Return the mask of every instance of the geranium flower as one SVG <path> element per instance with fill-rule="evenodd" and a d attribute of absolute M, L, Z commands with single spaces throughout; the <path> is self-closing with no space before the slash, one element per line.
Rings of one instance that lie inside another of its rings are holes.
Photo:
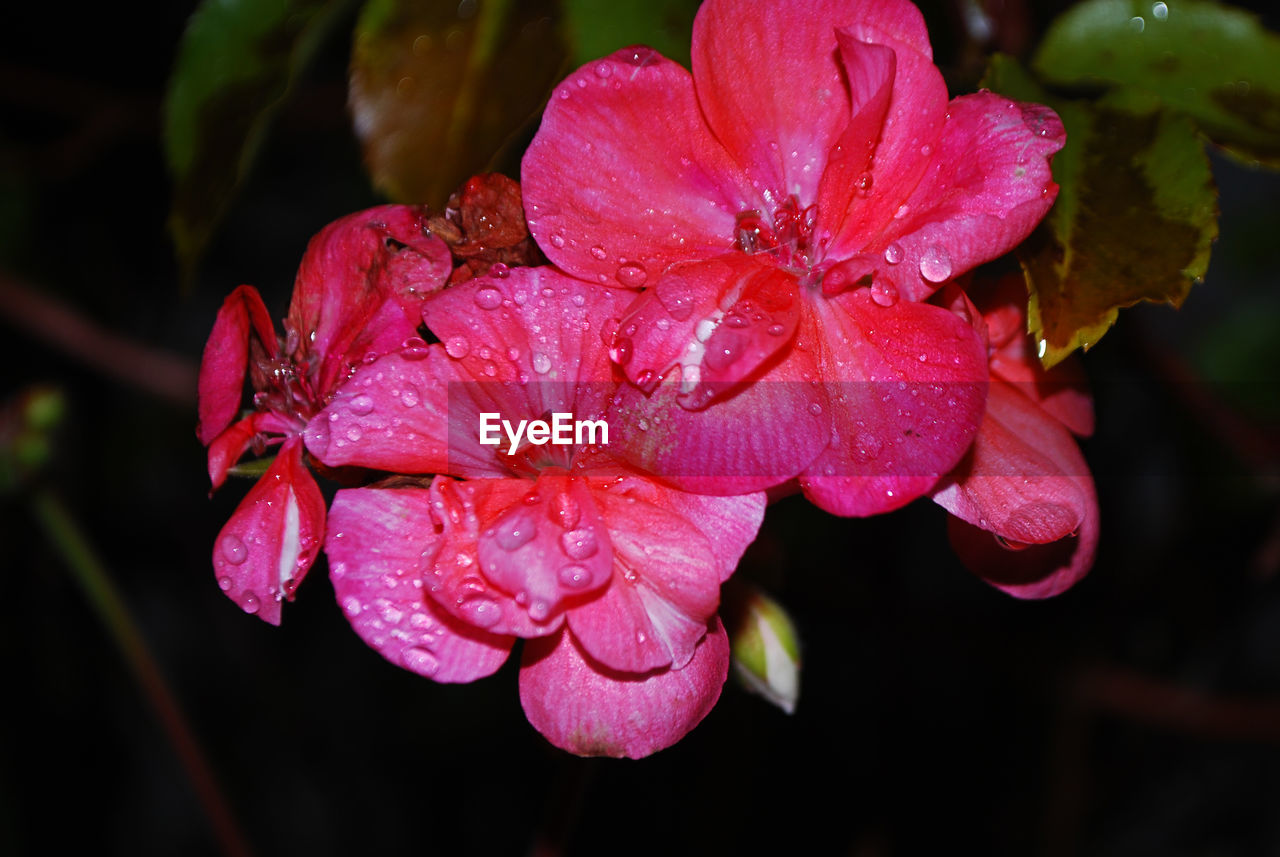
<path fill-rule="evenodd" d="M 303 460 L 302 432 L 338 386 L 363 359 L 416 341 L 422 297 L 443 285 L 452 268 L 447 246 L 423 233 L 423 210 L 401 206 L 383 206 L 344 217 L 325 228 L 310 243 L 299 269 L 283 336 L 278 338 L 261 297 L 253 286 L 239 286 L 224 302 L 204 351 L 199 378 L 199 440 L 208 446 L 208 469 L 214 491 L 222 485 L 229 470 L 251 447 L 259 453 L 278 445 L 274 461 L 239 505 L 217 537 L 212 562 L 220 588 L 246 611 L 279 625 L 282 599 L 290 599 L 313 562 L 322 540 L 325 515 L 323 499 Z M 239 418 L 246 373 L 253 391 L 252 410 Z"/>
<path fill-rule="evenodd" d="M 677 483 L 707 491 L 733 491 L 775 484 L 796 476 L 812 501 L 837 514 L 864 515 L 895 508 L 924 493 L 961 458 L 982 419 L 987 361 L 980 339 L 963 318 L 924 302 L 940 284 L 1011 249 L 1031 231 L 1057 195 L 1047 162 L 1065 137 L 1053 111 L 984 92 L 948 100 L 919 11 L 906 0 L 707 0 L 694 22 L 692 73 L 646 48 L 627 49 L 577 70 L 555 91 L 521 168 L 526 213 L 531 233 L 553 263 L 574 276 L 606 286 L 645 289 L 612 336 L 612 357 L 635 386 L 614 416 L 650 426 L 647 442 L 633 447 L 637 462 Z"/>
<path fill-rule="evenodd" d="M 530 722 L 555 745 L 575 753 L 640 757 L 674 743 L 702 719 L 718 698 L 729 664 L 727 637 L 716 615 L 720 587 L 759 528 L 765 506 L 762 493 L 724 498 L 687 494 L 637 473 L 608 454 L 634 430 L 621 424 L 598 427 L 618 386 L 599 331 L 631 298 L 620 291 L 594 289 L 548 268 L 515 268 L 449 288 L 425 303 L 423 318 L 441 343 L 385 355 L 359 368 L 306 429 L 308 450 L 329 466 L 361 465 L 408 473 L 443 473 L 430 481 L 397 479 L 385 486 L 340 490 L 332 503 L 326 547 L 336 596 L 357 633 L 392 663 L 442 682 L 468 681 L 490 674 L 506 660 L 516 637 L 525 638 L 520 671 L 520 698 Z M 492 414 L 511 425 L 563 415 L 594 424 L 596 433 L 549 444 L 544 434 L 523 434 L 518 446 L 505 432 L 496 446 L 482 443 L 481 414 Z"/>
<path fill-rule="evenodd" d="M 1021 598 L 1045 598 L 1066 590 L 1087 573 L 1093 564 L 1099 533 L 1099 513 L 1093 481 L 1073 435 L 1091 435 L 1094 423 L 1092 404 L 1080 365 L 1073 357 L 1046 371 L 1039 363 L 1026 330 L 1026 294 L 1021 276 L 1016 275 L 972 289 L 989 339 L 991 381 L 986 412 L 972 447 L 960 464 L 932 493 L 933 499 L 950 512 L 949 531 L 953 547 L 968 568 L 1002 590 Z"/>

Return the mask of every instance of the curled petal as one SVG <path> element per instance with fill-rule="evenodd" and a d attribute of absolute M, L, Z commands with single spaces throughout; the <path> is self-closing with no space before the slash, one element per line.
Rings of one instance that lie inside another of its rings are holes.
<path fill-rule="evenodd" d="M 1004 381 L 992 380 L 986 415 L 972 449 L 962 464 L 932 497 L 960 521 L 951 525 L 952 541 L 966 566 L 1002 590 L 1023 598 L 1049 597 L 1070 587 L 1091 568 L 1098 535 L 1098 510 L 1092 479 L 1072 436 L 1065 427 Z"/>
<path fill-rule="evenodd" d="M 833 427 L 830 445 L 800 476 L 805 496 L 825 510 L 839 515 L 866 516 L 896 509 L 929 491 L 963 456 L 980 426 L 986 394 L 987 366 L 982 340 L 970 323 L 942 307 L 903 301 L 888 307 L 877 306 L 865 288 L 818 303 L 824 330 L 823 377 L 827 378 Z"/>
<path fill-rule="evenodd" d="M 641 674 L 618 672 L 598 664 L 583 652 L 569 632 L 525 643 L 520 674 L 520 699 L 529 722 L 553 745 L 578 755 L 641 758 L 676 743 L 690 731 L 714 708 L 726 679 L 730 660 L 727 636 L 717 616 L 706 631 L 691 660 L 681 669 L 667 669 Z"/>
<path fill-rule="evenodd" d="M 212 490 L 216 491 L 224 482 L 228 472 L 248 449 L 259 430 L 256 424 L 258 415 L 254 414 L 237 422 L 215 437 L 210 444 L 207 452 L 208 470 Z"/>
<path fill-rule="evenodd" d="M 508 657 L 514 638 L 484 631 L 459 620 L 442 610 L 424 593 L 424 574 L 430 558 L 439 550 L 442 538 L 433 525 L 429 491 L 406 488 L 402 489 L 348 489 L 337 492 L 330 514 L 326 548 L 335 595 L 347 618 L 363 640 L 390 662 L 439 682 L 468 682 L 494 673 Z"/>
<path fill-rule="evenodd" d="M 257 290 L 251 286 L 243 285 L 234 290 L 225 300 L 217 315 L 212 333 L 204 348 L 198 380 L 198 439 L 207 446 L 232 423 L 240 408 L 248 365 L 250 337 L 255 335 L 269 358 L 277 356 L 278 345 L 270 317 Z"/>
<path fill-rule="evenodd" d="M 275 625 L 280 624 L 282 599 L 293 599 L 295 591 L 311 566 L 320 547 L 325 525 L 325 507 L 320 491 L 302 462 L 301 439 L 293 438 L 285 441 L 271 466 L 244 498 L 218 536 L 213 553 L 213 564 L 219 587 L 247 612 Z"/>
<path fill-rule="evenodd" d="M 563 270 L 594 283 L 632 288 L 648 285 L 672 262 L 690 258 L 707 258 L 731 250 L 736 216 L 740 211 L 763 208 L 762 202 L 703 121 L 688 71 L 647 48 L 628 48 L 577 70 L 550 97 L 539 132 L 525 154 L 521 169 L 525 209 L 530 232 L 551 261 Z"/>

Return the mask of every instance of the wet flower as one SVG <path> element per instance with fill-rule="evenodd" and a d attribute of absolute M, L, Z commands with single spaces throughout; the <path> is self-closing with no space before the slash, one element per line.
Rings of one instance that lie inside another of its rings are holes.
<path fill-rule="evenodd" d="M 336 596 L 356 631 L 391 662 L 441 682 L 465 682 L 490 674 L 507 659 L 516 638 L 523 638 L 519 695 L 530 722 L 555 745 L 582 755 L 644 756 L 676 742 L 702 719 L 718 698 L 730 664 L 727 637 L 716 615 L 720 587 L 758 530 L 765 506 L 762 493 L 723 498 L 683 493 L 635 471 L 610 456 L 636 428 L 621 424 L 601 425 L 618 385 L 599 331 L 621 312 L 630 296 L 618 291 L 594 289 L 549 268 L 514 268 L 448 288 L 424 304 L 424 319 L 440 343 L 389 353 L 359 367 L 306 430 L 308 450 L 328 466 L 361 465 L 411 474 L 441 474 L 432 479 L 394 479 L 383 486 L 340 490 L 332 505 L 326 547 Z M 557 415 L 569 415 L 592 434 L 555 436 L 528 426 L 557 424 Z M 506 433 L 499 444 L 484 444 L 482 425 L 496 418 Z"/>
<path fill-rule="evenodd" d="M 1056 197 L 1047 159 L 1063 144 L 1063 127 L 1052 111 L 985 92 L 949 100 L 918 9 L 904 0 L 792 3 L 707 0 L 694 23 L 692 74 L 647 48 L 627 49 L 577 70 L 554 93 L 521 168 L 529 230 L 552 262 L 572 275 L 603 286 L 644 289 L 612 334 L 612 356 L 633 385 L 614 415 L 653 426 L 645 443 L 633 447 L 634 461 L 679 484 L 715 493 L 765 487 L 797 476 L 809 499 L 837 514 L 864 515 L 895 508 L 928 491 L 961 458 L 982 419 L 987 364 L 980 339 L 964 319 L 925 301 L 940 284 L 1009 250 L 1029 233 Z"/>
<path fill-rule="evenodd" d="M 291 599 L 315 558 L 323 538 L 325 510 L 319 490 L 304 462 L 302 433 L 339 384 L 365 359 L 416 340 L 421 299 L 444 284 L 452 266 L 444 243 L 423 233 L 423 211 L 401 206 L 386 206 L 352 214 L 328 226 L 311 241 L 299 270 L 283 336 L 277 336 L 264 303 L 255 288 L 241 285 L 225 300 L 204 351 L 199 378 L 199 438 L 208 448 L 208 467 L 213 489 L 220 488 L 232 466 L 250 449 L 259 454 L 276 447 L 275 459 L 243 500 L 217 538 L 212 560 L 220 588 L 246 611 L 278 625 L 282 599 Z M 240 412 L 246 375 L 253 393 L 248 413 Z"/>
<path fill-rule="evenodd" d="M 950 512 L 949 531 L 953 546 L 966 566 L 998 588 L 1022 598 L 1045 598 L 1066 590 L 1086 574 L 1093 564 L 1099 533 L 1099 512 L 1092 478 L 1073 435 L 1091 435 L 1094 422 L 1092 402 L 1079 364 L 1073 357 L 1046 371 L 1039 363 L 1026 330 L 1026 296 L 1022 278 L 1016 275 L 972 289 L 989 339 L 991 381 L 987 409 L 973 445 L 958 467 L 932 492 L 933 499 Z"/>

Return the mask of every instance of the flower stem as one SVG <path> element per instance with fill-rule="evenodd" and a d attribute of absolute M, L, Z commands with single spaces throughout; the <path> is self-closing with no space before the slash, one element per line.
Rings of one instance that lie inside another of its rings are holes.
<path fill-rule="evenodd" d="M 71 571 L 74 579 L 116 643 L 160 721 L 189 777 L 221 845 L 222 852 L 229 857 L 247 857 L 251 852 L 217 784 L 200 747 L 190 729 L 177 701 L 168 687 L 138 628 L 104 566 L 71 515 L 57 496 L 46 486 L 35 491 L 32 501 L 34 514 L 49 540 Z"/>

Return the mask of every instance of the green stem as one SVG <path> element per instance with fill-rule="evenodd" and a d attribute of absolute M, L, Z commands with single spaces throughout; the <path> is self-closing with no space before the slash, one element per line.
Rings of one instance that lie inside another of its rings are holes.
<path fill-rule="evenodd" d="M 223 853 L 232 857 L 247 857 L 251 853 L 178 704 L 168 687 L 138 628 L 104 566 L 64 505 L 49 488 L 36 489 L 32 502 L 34 513 L 50 542 L 65 561 L 78 585 L 116 643 L 160 721 L 181 761 L 221 844 Z"/>

